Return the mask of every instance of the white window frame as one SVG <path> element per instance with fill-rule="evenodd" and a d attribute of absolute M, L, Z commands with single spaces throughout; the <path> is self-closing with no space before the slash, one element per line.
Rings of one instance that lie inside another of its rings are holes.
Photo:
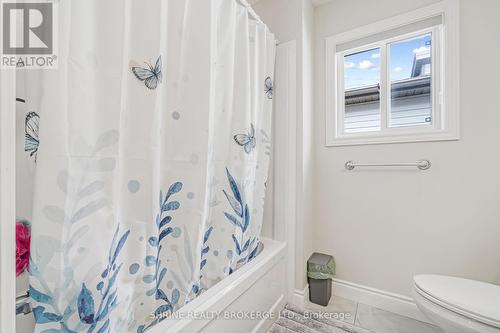
<path fill-rule="evenodd" d="M 445 0 L 439 3 L 340 34 L 326 38 L 326 111 L 326 146 L 334 146 L 410 142 L 455 140 L 459 140 L 459 39 L 458 0 Z M 432 34 L 431 57 L 432 65 L 431 86 L 432 114 L 432 123 L 428 125 L 420 125 L 400 127 L 388 127 L 391 115 L 390 108 L 390 87 L 387 67 L 390 60 L 387 54 L 387 44 L 424 35 L 428 33 Z M 382 88 L 380 92 L 381 131 L 372 131 L 349 133 L 344 132 L 344 56 L 357 52 L 369 50 L 379 47 L 381 55 L 380 74 L 381 72 L 380 84 Z M 337 45 L 371 36 L 441 15 L 441 25 L 419 30 L 389 38 L 376 42 L 337 52 Z"/>

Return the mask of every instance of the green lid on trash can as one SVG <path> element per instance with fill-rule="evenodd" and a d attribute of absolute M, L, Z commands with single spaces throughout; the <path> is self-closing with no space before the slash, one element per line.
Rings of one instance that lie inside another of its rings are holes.
<path fill-rule="evenodd" d="M 307 262 L 307 276 L 310 278 L 322 280 L 327 279 L 332 279 L 335 275 L 336 265 L 333 256 L 315 252 L 311 256 Z"/>

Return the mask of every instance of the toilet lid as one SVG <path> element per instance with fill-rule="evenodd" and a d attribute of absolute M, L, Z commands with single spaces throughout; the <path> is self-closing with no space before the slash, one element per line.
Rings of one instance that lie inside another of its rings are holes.
<path fill-rule="evenodd" d="M 500 286 L 482 282 L 460 278 L 446 276 L 432 275 L 419 275 L 414 277 L 414 281 L 418 292 L 424 297 L 450 310 L 485 324 L 500 328 Z"/>

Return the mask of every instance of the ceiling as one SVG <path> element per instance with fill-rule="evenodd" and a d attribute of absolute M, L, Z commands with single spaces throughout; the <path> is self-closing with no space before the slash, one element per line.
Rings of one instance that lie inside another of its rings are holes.
<path fill-rule="evenodd" d="M 329 2 L 333 0 L 311 0 L 312 4 L 315 6 L 319 6 Z M 251 5 L 252 5 L 262 0 L 247 0 L 247 2 Z"/>
<path fill-rule="evenodd" d="M 333 0 L 312 0 L 312 2 L 314 6 L 319 6 L 330 2 Z"/>

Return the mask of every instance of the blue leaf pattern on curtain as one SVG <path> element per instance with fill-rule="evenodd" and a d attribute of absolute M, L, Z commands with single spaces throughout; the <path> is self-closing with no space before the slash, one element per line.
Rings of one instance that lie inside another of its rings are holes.
<path fill-rule="evenodd" d="M 146 266 L 154 266 L 154 274 L 143 276 L 143 282 L 147 284 L 153 284 L 152 288 L 146 291 L 146 295 L 162 303 L 154 311 L 155 318 L 150 324 L 143 324 L 138 327 L 137 332 L 141 333 L 166 318 L 166 314 L 173 312 L 179 300 L 180 296 L 179 290 L 175 288 L 172 289 L 170 298 L 168 297 L 161 284 L 167 272 L 167 268 L 162 262 L 160 258 L 161 253 L 164 247 L 165 238 L 173 232 L 173 228 L 166 225 L 172 222 L 173 218 L 169 212 L 179 209 L 180 205 L 179 201 L 168 201 L 172 196 L 182 190 L 183 183 L 179 182 L 175 182 L 170 186 L 164 198 L 162 191 L 160 191 L 159 200 L 159 211 L 156 216 L 156 221 L 157 231 L 156 235 L 150 236 L 148 241 L 150 246 L 156 248 L 156 256 L 147 255 L 145 259 Z"/>
<path fill-rule="evenodd" d="M 56 323 L 60 325 L 59 332 L 72 332 L 83 331 L 83 328 L 69 329 L 72 318 L 76 311 L 80 321 L 84 325 L 85 329 L 88 333 L 92 333 L 98 327 L 100 327 L 99 331 L 105 331 L 109 324 L 109 315 L 117 305 L 118 299 L 118 289 L 115 283 L 122 266 L 121 263 L 117 265 L 117 261 L 120 253 L 126 242 L 130 233 L 130 229 L 123 233 L 117 242 L 117 237 L 119 233 L 119 227 L 118 225 L 109 249 L 108 263 L 104 270 L 99 276 L 103 279 L 96 285 L 96 298 L 83 282 L 79 293 L 73 305 L 71 301 L 64 311 L 60 311 L 57 301 L 59 293 L 57 290 L 51 290 L 41 274 L 40 269 L 35 263 L 30 262 L 30 273 L 39 283 L 44 289 L 44 293 L 30 286 L 30 295 L 35 302 L 46 304 L 51 307 L 53 312 L 46 311 L 46 307 L 41 305 L 34 307 L 33 311 L 37 325 Z"/>
<path fill-rule="evenodd" d="M 236 216 L 224 211 L 224 214 L 228 221 L 239 230 L 239 235 L 232 234 L 231 237 L 233 241 L 236 254 L 238 255 L 231 263 L 229 272 L 230 274 L 235 271 L 238 267 L 247 262 L 252 258 L 257 248 L 257 244 L 256 243 L 257 237 L 247 237 L 246 232 L 250 224 L 250 214 L 248 205 L 244 202 L 238 185 L 228 169 L 226 169 L 226 174 L 232 193 L 232 195 L 223 190 L 223 192 Z"/>

